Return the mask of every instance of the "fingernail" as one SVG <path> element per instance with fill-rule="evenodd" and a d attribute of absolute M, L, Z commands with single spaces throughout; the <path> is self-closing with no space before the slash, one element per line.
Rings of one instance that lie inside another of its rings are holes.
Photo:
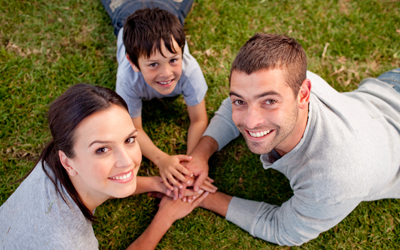
<path fill-rule="evenodd" d="M 179 194 L 179 198 L 182 198 L 182 194 Z"/>
<path fill-rule="evenodd" d="M 187 184 L 190 185 L 190 181 L 187 181 Z"/>
<path fill-rule="evenodd" d="M 205 191 L 203 190 L 199 190 L 198 193 L 201 194 Z"/>
<path fill-rule="evenodd" d="M 183 187 L 184 186 L 179 186 L 179 189 L 182 189 Z"/>

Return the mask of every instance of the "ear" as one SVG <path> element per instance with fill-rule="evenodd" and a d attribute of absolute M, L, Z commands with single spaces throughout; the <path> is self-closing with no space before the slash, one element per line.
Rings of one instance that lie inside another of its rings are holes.
<path fill-rule="evenodd" d="M 76 172 L 71 164 L 72 163 L 71 161 L 66 155 L 63 151 L 59 150 L 58 153 L 60 161 L 63 166 L 67 172 L 69 176 L 76 176 L 77 174 L 77 172 Z"/>
<path fill-rule="evenodd" d="M 303 81 L 298 94 L 299 104 L 299 108 L 302 109 L 308 108 L 308 106 L 311 90 L 311 81 L 308 79 L 306 79 Z"/>
<path fill-rule="evenodd" d="M 132 63 L 130 59 L 128 54 L 126 54 L 126 57 L 130 64 L 132 68 L 135 72 L 139 72 L 141 70 L 133 63 Z"/>

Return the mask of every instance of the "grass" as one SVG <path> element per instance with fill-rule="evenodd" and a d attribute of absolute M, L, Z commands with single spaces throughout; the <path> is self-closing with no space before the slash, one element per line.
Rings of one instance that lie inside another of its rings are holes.
<path fill-rule="evenodd" d="M 70 86 L 79 82 L 86 82 L 115 89 L 115 80 L 117 65 L 115 57 L 116 41 L 110 21 L 100 2 L 96 0 L 42 1 L 0 1 L 0 204 L 4 203 L 18 186 L 8 184 L 21 177 L 32 168 L 41 149 L 50 137 L 47 127 L 46 114 L 48 104 Z M 297 39 L 304 47 L 308 57 L 310 70 L 320 75 L 339 91 L 352 91 L 363 78 L 376 76 L 400 65 L 400 13 L 398 0 L 364 1 L 316 1 L 222 0 L 218 1 L 197 0 L 186 20 L 185 28 L 191 53 L 199 62 L 209 87 L 206 98 L 208 115 L 210 119 L 229 91 L 228 78 L 230 65 L 240 47 L 256 32 L 285 33 Z M 400 243 L 400 201 L 392 199 L 361 203 L 351 214 L 335 227 L 323 233 L 316 239 L 294 249 L 396 249 Z M 257 156 L 249 152 L 243 139 L 239 138 L 213 156 L 210 162 L 210 176 L 215 179 L 219 190 L 229 194 L 279 205 L 291 197 L 292 193 L 286 178 L 278 172 L 271 170 L 264 171 Z M 159 244 L 158 249 L 288 249 L 254 238 L 236 226 L 211 212 L 201 209 L 197 209 L 181 221 L 176 221 Z M 100 220 L 93 227 L 102 249 L 124 249 L 141 234 L 149 224 L 157 209 L 156 202 L 144 194 L 124 199 L 107 201 L 95 211 Z M 183 98 L 171 100 L 156 100 L 144 105 L 143 116 L 145 129 L 158 147 L 169 153 L 185 153 L 187 129 L 189 121 Z M 144 159 L 139 175 L 154 175 L 159 172 L 152 163 Z"/>

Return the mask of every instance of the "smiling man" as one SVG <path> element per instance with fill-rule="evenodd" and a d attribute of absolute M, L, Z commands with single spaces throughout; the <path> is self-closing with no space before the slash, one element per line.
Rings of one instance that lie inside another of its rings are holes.
<path fill-rule="evenodd" d="M 240 50 L 232 65 L 230 79 L 230 97 L 224 100 L 199 143 L 192 154 L 193 160 L 186 166 L 197 175 L 208 174 L 208 158 L 241 133 L 244 137 L 249 148 L 253 153 L 260 154 L 263 169 L 273 168 L 281 172 L 289 179 L 294 195 L 280 206 L 235 197 L 219 192 L 212 194 L 203 202 L 202 206 L 217 213 L 246 230 L 252 235 L 280 245 L 299 245 L 317 237 L 320 233 L 333 227 L 346 217 L 360 202 L 388 198 L 400 198 L 400 114 L 400 69 L 385 73 L 377 78 L 368 78 L 361 82 L 359 88 L 353 92 L 339 93 L 327 84 L 323 79 L 307 70 L 307 62 L 304 50 L 296 40 L 286 36 L 267 34 L 255 34 Z"/>

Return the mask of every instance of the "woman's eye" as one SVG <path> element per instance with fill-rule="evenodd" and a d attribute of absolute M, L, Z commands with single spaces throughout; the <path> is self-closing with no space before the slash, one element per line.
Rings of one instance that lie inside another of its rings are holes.
<path fill-rule="evenodd" d="M 96 150 L 96 154 L 101 154 L 105 153 L 109 151 L 109 149 L 105 147 L 101 148 L 100 148 Z"/>
<path fill-rule="evenodd" d="M 135 137 L 131 137 L 127 139 L 126 142 L 126 143 L 131 144 L 135 142 L 136 138 Z"/>

